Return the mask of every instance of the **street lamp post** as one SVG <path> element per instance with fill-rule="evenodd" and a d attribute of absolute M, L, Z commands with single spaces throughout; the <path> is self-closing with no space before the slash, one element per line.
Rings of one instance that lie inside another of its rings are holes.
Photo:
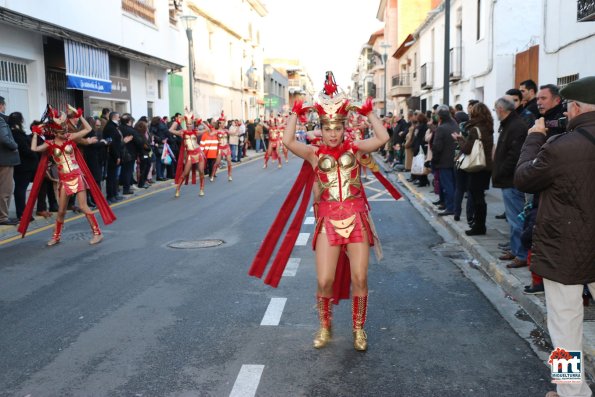
<path fill-rule="evenodd" d="M 194 62 L 193 47 L 192 26 L 197 17 L 193 15 L 184 15 L 180 17 L 184 21 L 186 28 L 186 32 L 188 40 L 189 74 L 189 100 L 190 110 L 194 110 L 193 100 L 194 90 L 193 92 L 194 78 Z"/>
<path fill-rule="evenodd" d="M 445 105 L 449 105 L 449 86 L 450 82 L 449 78 L 450 74 L 450 0 L 445 0 L 444 4 L 445 10 L 445 22 L 444 45 L 444 61 L 443 84 L 443 102 Z"/>
<path fill-rule="evenodd" d="M 384 52 L 383 51 L 384 72 L 384 116 L 388 115 L 387 96 L 387 48 L 391 48 L 391 45 L 387 43 L 382 43 L 380 46 L 383 48 Z"/>
<path fill-rule="evenodd" d="M 265 87 L 268 93 L 268 95 L 266 95 L 265 102 L 265 120 L 269 120 L 270 118 L 269 114 L 267 112 L 267 101 L 272 111 L 272 102 L 271 91 L 270 76 L 272 75 L 273 71 L 273 67 L 270 65 L 266 65 L 264 69 L 266 77 L 267 77 L 267 83 Z"/>

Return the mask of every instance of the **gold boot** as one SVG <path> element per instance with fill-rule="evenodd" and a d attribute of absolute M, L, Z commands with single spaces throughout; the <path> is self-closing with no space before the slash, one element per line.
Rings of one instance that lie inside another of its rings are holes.
<path fill-rule="evenodd" d="M 205 189 L 200 189 L 199 194 L 199 196 L 204 196 L 205 195 L 204 190 Z"/>
<path fill-rule="evenodd" d="M 353 332 L 354 342 L 354 346 L 355 350 L 362 351 L 366 351 L 367 349 L 367 336 L 364 330 L 362 329 L 354 329 Z"/>
<path fill-rule="evenodd" d="M 180 188 L 176 188 L 175 194 L 175 198 L 179 198 L 180 196 Z"/>
<path fill-rule="evenodd" d="M 57 220 L 55 225 L 55 229 L 51 239 L 47 242 L 47 246 L 52 246 L 57 244 L 60 242 L 62 230 L 64 222 L 61 222 Z"/>
<path fill-rule="evenodd" d="M 331 328 L 332 312 L 332 307 L 331 298 L 318 296 L 317 299 L 317 305 L 319 317 L 320 324 L 320 328 L 316 334 L 313 343 L 314 348 L 318 348 L 317 349 L 325 347 L 330 341 L 332 336 Z"/>
<path fill-rule="evenodd" d="M 367 311 L 367 300 L 368 296 L 367 295 L 363 296 L 353 296 L 352 301 L 352 312 L 353 326 L 354 346 L 355 350 L 360 351 L 366 351 L 367 347 L 367 336 L 363 328 L 365 324 Z"/>
<path fill-rule="evenodd" d="M 86 214 L 86 216 L 91 227 L 92 232 L 93 236 L 89 242 L 89 244 L 93 245 L 97 244 L 102 241 L 103 237 L 103 236 L 100 229 L 94 214 L 90 213 L 92 214 Z"/>
<path fill-rule="evenodd" d="M 232 177 L 230 174 L 228 177 L 228 181 L 231 182 L 232 181 Z"/>

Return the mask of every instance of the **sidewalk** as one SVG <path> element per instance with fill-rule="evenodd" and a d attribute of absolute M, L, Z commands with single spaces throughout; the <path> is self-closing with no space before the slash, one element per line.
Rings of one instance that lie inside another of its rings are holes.
<path fill-rule="evenodd" d="M 125 196 L 123 200 L 117 203 L 110 205 L 113 209 L 121 205 L 145 196 L 151 195 L 169 188 L 173 187 L 173 178 L 166 181 L 155 182 L 147 189 L 139 189 L 134 185 L 135 190 L 133 195 Z M 52 213 L 51 217 L 47 219 L 41 216 L 34 216 L 34 220 L 29 225 L 27 233 L 30 234 L 36 231 L 48 230 L 53 228 L 55 221 L 56 213 Z M 2 245 L 20 238 L 20 234 L 17 231 L 17 226 L 0 226 L 0 250 Z M 253 150 L 249 149 L 246 154 L 247 156 L 243 158 L 241 163 L 234 163 L 234 168 L 246 163 L 262 158 L 265 154 L 262 152 L 257 153 Z M 83 214 L 67 211 L 65 222 L 77 219 L 82 218 Z M 12 195 L 9 210 L 9 217 L 16 218 L 16 213 L 13 196 Z M 221 167 L 220 170 L 225 169 L 225 167 Z"/>
<path fill-rule="evenodd" d="M 419 187 L 407 181 L 410 176 L 410 172 L 394 172 L 390 171 L 388 178 L 397 184 L 402 192 L 412 200 L 417 201 L 430 215 L 437 222 L 446 228 L 473 257 L 475 261 L 470 266 L 476 267 L 483 272 L 502 288 L 505 293 L 516 302 L 530 315 L 537 325 L 547 333 L 547 322 L 545 300 L 545 295 L 527 295 L 523 293 L 524 286 L 531 284 L 531 275 L 527 267 L 516 269 L 507 269 L 506 264 L 511 261 L 502 261 L 498 259 L 502 252 L 496 244 L 508 241 L 509 231 L 508 223 L 504 220 L 495 219 L 495 216 L 505 212 L 500 189 L 492 188 L 486 192 L 486 201 L 488 205 L 488 213 L 486 222 L 487 234 L 482 236 L 467 236 L 464 232 L 469 229 L 465 217 L 465 199 L 463 203 L 463 211 L 460 221 L 456 222 L 452 216 L 441 217 L 437 216 L 439 210 L 432 203 L 439 199 L 434 193 L 433 186 Z M 595 378 L 595 304 L 592 302 L 585 310 L 583 353 L 586 360 L 585 367 L 591 378 Z M 389 168 L 378 155 L 374 158 L 385 172 L 389 172 Z"/>

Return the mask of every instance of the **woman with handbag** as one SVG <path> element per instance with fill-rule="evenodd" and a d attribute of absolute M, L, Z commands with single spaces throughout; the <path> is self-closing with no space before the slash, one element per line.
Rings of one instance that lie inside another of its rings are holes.
<path fill-rule="evenodd" d="M 468 176 L 468 191 L 470 191 L 474 209 L 474 220 L 471 225 L 471 229 L 466 231 L 466 235 L 486 235 L 486 225 L 487 205 L 485 199 L 485 192 L 489 187 L 491 177 L 493 138 L 493 119 L 490 111 L 486 105 L 482 103 L 477 103 L 472 108 L 470 114 L 470 119 L 466 126 L 468 133 L 468 137 L 464 138 L 460 133 L 453 133 L 452 136 L 458 143 L 463 154 L 470 156 L 474 156 L 473 150 L 474 146 L 479 147 L 483 146 L 483 154 L 485 165 L 481 167 L 467 168 Z"/>

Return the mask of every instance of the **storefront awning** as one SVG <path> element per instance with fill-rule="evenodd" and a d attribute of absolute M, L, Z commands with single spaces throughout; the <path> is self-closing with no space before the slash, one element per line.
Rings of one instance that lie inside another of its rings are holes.
<path fill-rule="evenodd" d="M 110 79 L 109 68 L 109 56 L 108 51 L 101 49 L 91 47 L 84 44 L 68 40 L 64 40 L 65 57 L 66 65 L 67 89 L 76 89 L 104 93 L 111 93 L 112 89 L 112 83 Z"/>

